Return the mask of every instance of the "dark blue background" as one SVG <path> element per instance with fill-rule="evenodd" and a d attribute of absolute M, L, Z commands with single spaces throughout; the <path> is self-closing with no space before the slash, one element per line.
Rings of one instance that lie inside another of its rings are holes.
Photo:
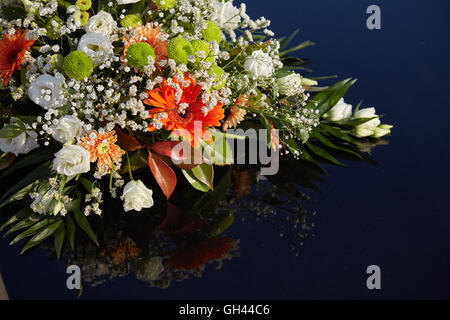
<path fill-rule="evenodd" d="M 356 77 L 360 81 L 347 93 L 347 101 L 355 105 L 364 98 L 364 106 L 375 106 L 379 114 L 386 114 L 382 121 L 395 125 L 389 146 L 379 146 L 372 155 L 382 165 L 374 166 L 363 163 L 350 163 L 347 169 L 330 167 L 323 196 L 314 195 L 318 212 L 315 218 L 315 237 L 307 240 L 298 258 L 291 253 L 288 241 L 279 238 L 278 233 L 264 224 L 252 225 L 237 222 L 230 230 L 230 235 L 241 239 L 241 258 L 225 262 L 221 272 L 208 267 L 202 279 L 193 279 L 174 284 L 167 290 L 150 288 L 132 276 L 114 280 L 107 285 L 85 290 L 83 298 L 195 299 L 200 298 L 236 299 L 245 298 L 295 299 L 392 298 L 450 298 L 450 249 L 449 152 L 450 88 L 448 74 L 450 70 L 450 28 L 448 24 L 450 2 L 443 0 L 387 0 L 383 1 L 327 0 L 304 1 L 294 0 L 247 0 L 247 8 L 252 17 L 265 16 L 272 20 L 272 28 L 278 36 L 285 35 L 300 26 L 301 32 L 296 41 L 313 40 L 318 45 L 305 49 L 302 55 L 313 59 L 312 67 L 316 76 L 336 74 L 341 78 Z M 0 240 L 0 265 L 11 298 L 72 298 L 76 295 L 66 289 L 64 267 L 56 262 L 48 262 L 44 252 L 39 250 L 26 257 L 19 256 L 19 247 L 9 247 L 7 241 Z M 382 271 L 382 290 L 370 291 L 366 288 L 366 266 L 378 264 Z M 371 31 L 366 28 L 366 8 L 371 4 L 380 5 L 382 13 L 382 29 Z"/>

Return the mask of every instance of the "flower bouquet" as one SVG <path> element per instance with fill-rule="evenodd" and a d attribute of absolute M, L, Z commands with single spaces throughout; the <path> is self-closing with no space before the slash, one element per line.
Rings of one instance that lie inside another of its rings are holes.
<path fill-rule="evenodd" d="M 343 96 L 356 80 L 346 79 L 329 86 L 319 86 L 318 79 L 308 76 L 307 61 L 291 54 L 314 44 L 308 41 L 291 47 L 296 32 L 287 38 L 276 39 L 269 29 L 270 21 L 263 17 L 253 21 L 247 14 L 245 4 L 236 5 L 233 1 L 201 0 L 5 0 L 0 5 L 0 96 L 1 118 L 0 143 L 1 199 L 2 216 L 10 215 L 0 230 L 9 228 L 7 235 L 14 235 L 12 244 L 26 240 L 22 253 L 53 237 L 55 250 L 59 258 L 65 243 L 73 249 L 79 228 L 97 245 L 98 222 L 113 211 L 120 214 L 150 214 L 155 202 L 164 203 L 177 192 L 177 181 L 184 180 L 195 190 L 191 202 L 202 201 L 201 192 L 208 194 L 214 190 L 214 171 L 233 164 L 262 163 L 276 169 L 261 171 L 262 175 L 275 174 L 280 163 L 278 155 L 295 159 L 313 172 L 306 180 L 299 179 L 298 183 L 312 187 L 311 178 L 326 172 L 321 163 L 342 164 L 337 157 L 365 160 L 369 159 L 364 153 L 390 133 L 391 125 L 382 124 L 374 108 L 352 110 L 352 106 L 344 102 Z M 107 211 L 101 210 L 108 202 L 119 204 Z"/>

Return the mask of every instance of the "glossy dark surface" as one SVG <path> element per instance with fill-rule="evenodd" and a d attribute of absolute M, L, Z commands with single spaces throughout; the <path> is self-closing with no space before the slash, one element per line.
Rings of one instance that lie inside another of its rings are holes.
<path fill-rule="evenodd" d="M 311 58 L 315 76 L 337 74 L 341 78 L 354 77 L 360 80 L 348 93 L 346 101 L 355 105 L 364 98 L 363 106 L 375 106 L 379 114 L 386 114 L 382 122 L 394 124 L 390 145 L 377 147 L 371 156 L 381 164 L 377 167 L 366 163 L 347 163 L 349 168 L 328 167 L 327 185 L 322 185 L 323 195 L 307 191 L 312 196 L 317 214 L 313 219 L 315 236 L 308 238 L 296 258 L 289 249 L 290 242 L 266 223 L 235 223 L 227 232 L 229 236 L 240 239 L 241 257 L 225 262 L 221 271 L 208 266 L 202 278 L 192 278 L 165 289 L 152 288 L 131 276 L 115 279 L 104 285 L 85 289 L 82 299 L 245 299 L 333 299 L 450 298 L 450 177 L 448 167 L 450 160 L 448 120 L 450 116 L 449 76 L 450 54 L 448 15 L 450 5 L 449 1 L 395 0 L 376 1 L 382 12 L 382 30 L 371 31 L 366 28 L 366 9 L 373 1 L 333 0 L 302 1 L 294 0 L 265 1 L 247 0 L 247 8 L 253 18 L 263 15 L 272 20 L 272 28 L 278 36 L 288 34 L 296 28 L 302 28 L 297 41 L 314 40 L 318 45 L 304 50 L 302 57 Z M 0 267 L 10 298 L 74 298 L 76 293 L 66 290 L 65 265 L 49 261 L 43 250 L 37 250 L 26 256 L 19 256 L 19 247 L 10 247 L 3 238 L 0 242 Z M 366 267 L 372 264 L 380 265 L 382 273 L 382 290 L 369 291 L 366 287 Z"/>

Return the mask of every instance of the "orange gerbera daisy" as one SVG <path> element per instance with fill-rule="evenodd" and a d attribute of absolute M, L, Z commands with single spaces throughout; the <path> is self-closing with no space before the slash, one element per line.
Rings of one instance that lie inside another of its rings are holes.
<path fill-rule="evenodd" d="M 161 31 L 161 25 L 154 27 L 152 23 L 148 23 L 144 26 L 139 26 L 135 28 L 132 32 L 132 36 L 124 38 L 125 45 L 124 50 L 124 57 L 126 57 L 126 52 L 129 46 L 134 43 L 145 42 L 152 46 L 155 51 L 155 57 L 156 62 L 167 59 L 167 39 L 168 35 Z"/>
<path fill-rule="evenodd" d="M 117 138 L 114 130 L 100 135 L 97 131 L 93 131 L 87 136 L 83 137 L 78 144 L 90 152 L 90 161 L 93 162 L 97 161 L 97 167 L 100 173 L 106 173 L 110 171 L 114 163 L 120 163 L 122 157 L 125 153 L 117 144 L 116 146 Z"/>
<path fill-rule="evenodd" d="M 160 123 L 162 127 L 172 132 L 172 135 L 176 137 L 182 137 L 191 143 L 195 148 L 199 148 L 199 137 L 208 143 L 212 142 L 212 137 L 207 128 L 215 126 L 220 126 L 220 122 L 224 117 L 223 103 L 218 103 L 206 113 L 203 112 L 206 105 L 199 96 L 203 88 L 196 84 L 196 80 L 186 77 L 185 81 L 190 84 L 185 87 L 174 79 L 171 81 L 175 84 L 178 84 L 182 91 L 181 99 L 177 103 L 176 96 L 177 90 L 171 86 L 165 81 L 157 88 L 147 92 L 148 98 L 144 99 L 144 103 L 154 107 L 150 111 L 150 118 L 154 119 Z M 151 131 L 158 130 L 150 123 L 149 130 Z"/>
<path fill-rule="evenodd" d="M 7 85 L 12 75 L 15 70 L 20 70 L 22 61 L 25 54 L 34 42 L 34 40 L 26 40 L 25 37 L 28 31 L 27 29 L 22 33 L 20 29 L 18 29 L 11 38 L 7 32 L 1 40 L 0 38 L 0 78 L 4 80 L 4 85 Z"/>

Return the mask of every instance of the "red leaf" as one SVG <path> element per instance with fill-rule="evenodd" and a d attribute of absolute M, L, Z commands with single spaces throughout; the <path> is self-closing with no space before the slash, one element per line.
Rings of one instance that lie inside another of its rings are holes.
<path fill-rule="evenodd" d="M 178 146 L 182 149 L 177 150 L 174 150 L 175 147 L 184 142 L 174 141 L 163 141 L 155 144 L 151 147 L 154 151 L 161 155 L 166 156 L 170 158 L 175 161 L 183 161 L 189 158 L 189 154 L 185 153 L 185 149 L 183 145 Z M 190 151 L 191 149 L 189 143 L 188 146 L 190 148 L 186 148 L 186 151 Z M 180 151 L 178 152 L 175 151 Z"/>
<path fill-rule="evenodd" d="M 177 181 L 176 175 L 172 169 L 156 154 L 152 154 L 148 148 L 149 153 L 148 160 L 148 164 L 151 171 L 156 180 L 167 199 L 169 199 L 175 188 Z"/>
<path fill-rule="evenodd" d="M 117 126 L 116 126 L 114 130 L 115 130 L 117 137 L 117 144 L 123 149 L 129 151 L 134 151 L 139 149 L 143 147 L 139 141 L 135 138 L 128 135 Z"/>

